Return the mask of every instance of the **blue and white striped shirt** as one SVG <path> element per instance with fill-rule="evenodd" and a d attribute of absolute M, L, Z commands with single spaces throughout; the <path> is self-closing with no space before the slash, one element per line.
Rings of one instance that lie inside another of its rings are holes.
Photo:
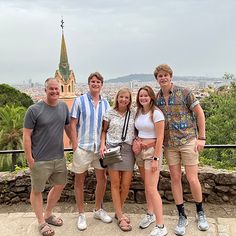
<path fill-rule="evenodd" d="M 99 152 L 102 127 L 103 116 L 107 110 L 111 109 L 107 100 L 101 97 L 96 108 L 91 95 L 88 91 L 87 93 L 78 97 L 74 99 L 73 105 L 71 111 L 71 117 L 78 119 L 77 129 L 78 133 L 78 146 L 85 150 L 92 151 L 96 153 Z"/>

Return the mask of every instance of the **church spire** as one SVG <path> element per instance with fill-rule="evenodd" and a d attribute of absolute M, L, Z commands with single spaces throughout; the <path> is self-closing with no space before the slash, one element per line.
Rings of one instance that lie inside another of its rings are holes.
<path fill-rule="evenodd" d="M 61 24 L 62 32 L 61 49 L 60 61 L 59 66 L 59 70 L 62 75 L 62 76 L 65 81 L 68 80 L 70 72 L 68 60 L 66 46 L 64 36 L 64 22 L 62 17 Z"/>
<path fill-rule="evenodd" d="M 64 24 L 63 17 L 61 21 L 62 36 L 61 41 L 61 45 L 60 60 L 59 67 L 56 71 L 55 74 L 55 78 L 59 81 L 61 93 L 60 96 L 61 99 L 66 99 L 67 101 L 75 97 L 75 86 L 76 82 L 74 74 L 75 73 L 71 70 L 70 69 L 68 61 L 67 53 L 64 35 Z"/>

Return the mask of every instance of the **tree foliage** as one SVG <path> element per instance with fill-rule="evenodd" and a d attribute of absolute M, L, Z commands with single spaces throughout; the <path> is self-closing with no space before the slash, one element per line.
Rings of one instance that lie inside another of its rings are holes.
<path fill-rule="evenodd" d="M 7 105 L 22 106 L 27 108 L 31 105 L 33 104 L 33 99 L 32 101 L 31 97 L 24 93 L 23 93 L 16 89 L 6 84 L 0 84 L 0 107 Z"/>
<path fill-rule="evenodd" d="M 211 93 L 209 97 L 204 99 L 202 103 L 206 118 L 206 126 L 207 144 L 236 144 L 236 86 L 233 82 L 228 86 L 221 87 L 221 88 L 215 92 Z M 203 153 L 203 162 L 206 164 L 210 164 L 220 168 L 225 168 L 236 167 L 236 149 L 205 149 Z"/>
<path fill-rule="evenodd" d="M 24 116 L 26 109 L 25 107 L 21 107 L 9 106 L 7 105 L 3 107 L 0 107 L 0 150 L 17 150 L 22 148 L 23 123 Z M 11 161 L 8 159 L 9 155 L 4 156 L 6 157 L 1 157 L 1 163 L 0 167 L 8 166 L 8 168 L 11 163 L 11 169 L 14 170 L 16 165 L 17 165 L 17 161 L 21 163 L 21 159 L 17 159 L 17 154 L 13 153 L 11 156 Z"/>

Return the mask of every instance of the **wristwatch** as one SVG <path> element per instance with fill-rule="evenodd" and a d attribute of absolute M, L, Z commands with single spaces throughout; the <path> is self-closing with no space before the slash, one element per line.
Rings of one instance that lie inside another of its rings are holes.
<path fill-rule="evenodd" d="M 205 141 L 207 139 L 204 137 L 198 137 L 198 140 L 202 140 Z"/>
<path fill-rule="evenodd" d="M 160 160 L 160 157 L 157 157 L 153 156 L 153 160 L 158 161 Z"/>

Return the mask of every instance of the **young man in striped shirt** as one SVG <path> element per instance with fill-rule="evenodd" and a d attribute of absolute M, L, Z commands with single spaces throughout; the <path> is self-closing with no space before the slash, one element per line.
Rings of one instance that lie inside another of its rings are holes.
<path fill-rule="evenodd" d="M 110 107 L 108 101 L 100 96 L 100 92 L 103 85 L 103 78 L 99 72 L 94 72 L 88 78 L 89 91 L 85 94 L 79 97 L 75 98 L 71 112 L 71 136 L 73 152 L 74 152 L 73 159 L 72 170 L 75 174 L 75 186 L 74 184 L 76 199 L 76 203 L 79 214 L 77 225 L 78 230 L 85 230 L 87 226 L 84 210 L 84 187 L 85 173 L 90 166 L 94 167 L 97 181 L 95 197 L 95 203 L 94 218 L 102 220 L 104 223 L 108 223 L 112 222 L 112 218 L 101 207 L 106 188 L 106 175 L 105 170 L 101 166 L 99 160 L 100 139 L 102 128 L 102 120 L 105 113 Z"/>

